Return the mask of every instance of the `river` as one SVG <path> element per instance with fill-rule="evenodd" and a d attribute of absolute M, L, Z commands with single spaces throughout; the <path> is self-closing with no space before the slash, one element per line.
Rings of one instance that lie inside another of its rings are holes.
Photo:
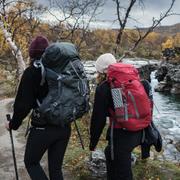
<path fill-rule="evenodd" d="M 180 152 L 178 151 L 180 144 L 179 146 L 180 140 L 180 96 L 171 95 L 163 93 L 155 92 L 154 93 L 154 88 L 157 84 L 158 82 L 154 77 L 156 72 L 152 72 L 151 77 L 151 83 L 153 91 L 154 105 L 153 118 L 155 123 L 159 129 L 163 138 L 163 147 L 164 145 L 163 159 L 168 160 L 179 163 L 180 161 Z"/>

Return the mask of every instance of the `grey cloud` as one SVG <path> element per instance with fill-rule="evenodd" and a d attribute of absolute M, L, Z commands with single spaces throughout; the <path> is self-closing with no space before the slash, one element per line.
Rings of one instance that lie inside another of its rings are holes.
<path fill-rule="evenodd" d="M 138 5 L 135 6 L 131 14 L 132 17 L 137 19 L 140 23 L 140 26 L 147 26 L 151 25 L 152 19 L 153 17 L 158 18 L 160 14 L 165 12 L 169 7 L 171 3 L 171 0 L 144 0 L 144 7 L 143 9 L 138 7 Z M 115 19 L 116 17 L 116 12 L 115 3 L 111 0 L 107 0 L 105 5 L 103 9 L 103 13 L 98 17 L 105 19 Z M 162 22 L 162 25 L 170 25 L 176 23 L 180 23 L 180 16 L 173 16 L 166 19 L 166 20 Z M 180 13 L 180 0 L 176 0 L 176 1 L 173 8 L 173 12 L 178 13 Z M 134 26 L 135 24 L 135 22 L 131 21 L 129 24 L 130 26 Z"/>
<path fill-rule="evenodd" d="M 137 6 L 133 8 L 132 14 L 131 14 L 133 18 L 137 18 L 141 23 L 142 20 L 142 26 L 147 26 L 151 24 L 152 17 L 159 17 L 160 13 L 165 12 L 169 6 L 171 2 L 171 0 L 144 0 L 144 4 L 145 6 L 143 10 L 141 9 Z M 111 27 L 112 23 L 113 22 L 109 22 L 114 20 L 117 19 L 116 12 L 116 7 L 115 2 L 112 1 L 114 0 L 105 0 L 105 4 L 101 9 L 102 14 L 101 14 L 96 18 L 102 20 L 106 20 L 108 21 L 108 26 L 109 27 Z M 173 23 L 180 23 L 180 19 L 179 16 L 173 16 L 164 21 L 165 24 L 161 23 L 164 25 L 170 25 Z M 180 0 L 176 0 L 173 10 L 173 12 L 180 13 Z M 47 5 L 49 1 L 50 0 L 39 0 L 39 2 L 40 2 Z M 132 22 L 128 25 L 133 26 L 134 26 L 133 23 L 135 22 Z M 128 3 L 128 0 L 124 1 L 121 2 Z"/>

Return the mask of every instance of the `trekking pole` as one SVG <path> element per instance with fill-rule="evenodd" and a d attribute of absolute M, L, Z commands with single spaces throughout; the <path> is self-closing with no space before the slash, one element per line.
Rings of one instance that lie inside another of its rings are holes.
<path fill-rule="evenodd" d="M 154 102 L 153 100 L 153 105 L 154 103 L 155 108 L 159 114 L 161 114 L 157 106 Z"/>
<path fill-rule="evenodd" d="M 11 142 L 12 148 L 12 152 L 14 164 L 15 172 L 16 176 L 16 180 L 19 180 L 18 175 L 17 166 L 16 162 L 15 151 L 13 139 L 12 130 L 11 129 L 9 130 Z M 7 121 L 11 121 L 11 119 L 10 114 L 6 114 Z"/>
<path fill-rule="evenodd" d="M 77 131 L 80 141 L 83 151 L 85 149 L 84 146 L 83 141 L 81 137 L 81 135 L 78 128 L 76 121 L 74 121 L 75 127 Z"/>

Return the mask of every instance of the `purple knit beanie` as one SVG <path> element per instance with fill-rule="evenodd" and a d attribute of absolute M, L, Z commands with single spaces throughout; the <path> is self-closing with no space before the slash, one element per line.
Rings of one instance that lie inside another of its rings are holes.
<path fill-rule="evenodd" d="M 29 55 L 31 59 L 40 59 L 46 48 L 48 47 L 49 43 L 46 37 L 42 36 L 37 36 L 31 43 L 29 49 Z"/>

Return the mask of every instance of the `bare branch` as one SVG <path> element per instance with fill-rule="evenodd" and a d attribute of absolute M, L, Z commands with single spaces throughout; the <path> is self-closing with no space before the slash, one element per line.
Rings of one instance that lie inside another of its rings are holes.
<path fill-rule="evenodd" d="M 124 12 L 123 16 L 121 12 L 122 6 L 120 6 L 120 4 L 121 0 L 112 0 L 115 1 L 116 5 L 116 7 L 117 15 L 120 27 L 116 38 L 116 48 L 114 50 L 116 55 L 117 51 L 117 50 L 120 44 L 121 44 L 122 36 L 128 20 L 130 17 L 130 13 L 133 7 L 136 2 L 136 0 L 130 0 L 128 5 L 126 10 L 126 8 L 122 8 L 125 9 L 125 14 Z"/>
<path fill-rule="evenodd" d="M 136 2 L 138 2 L 140 7 L 144 8 L 144 1 L 142 0 L 129 0 L 129 4 L 128 4 L 127 8 L 124 13 L 121 11 L 119 11 L 123 8 L 120 6 L 121 0 L 112 0 L 116 2 L 117 17 L 119 22 L 119 26 L 120 26 L 116 40 L 116 42 L 117 48 L 116 46 L 115 53 L 116 53 L 118 48 L 121 43 L 121 40 L 125 29 L 127 24 L 127 21 L 132 18 L 130 14 Z M 153 18 L 152 21 L 152 25 L 148 28 L 146 32 L 142 32 L 142 29 L 137 27 L 136 28 L 138 36 L 139 37 L 135 40 L 132 40 L 135 42 L 133 46 L 134 47 L 130 48 L 130 51 L 133 51 L 148 35 L 151 32 L 159 25 L 160 25 L 162 21 L 166 18 L 170 16 L 177 15 L 179 15 L 179 13 L 176 13 L 172 12 L 172 9 L 176 0 L 171 0 L 171 3 L 167 10 L 163 13 L 160 14 L 159 18 Z M 124 55 L 123 56 L 124 58 Z"/>
<path fill-rule="evenodd" d="M 117 14 L 120 26 L 119 32 L 116 39 L 116 44 L 119 45 L 121 43 L 122 35 L 127 23 L 127 21 L 129 17 L 131 11 L 133 7 L 136 2 L 136 0 L 130 0 L 130 2 L 123 18 L 123 20 L 120 13 L 120 0 L 114 0 L 116 1 L 117 9 Z"/>
<path fill-rule="evenodd" d="M 65 27 L 64 31 L 62 30 L 58 32 L 60 32 L 59 37 L 60 35 L 60 39 L 68 39 L 73 42 L 74 42 L 75 38 L 75 35 L 80 34 L 81 34 L 81 38 L 77 45 L 79 49 L 81 49 L 80 47 L 84 40 L 85 40 L 86 32 L 87 32 L 91 22 L 92 22 L 96 15 L 97 15 L 99 7 L 100 7 L 104 4 L 104 0 L 82 0 L 84 1 L 76 0 L 69 0 L 65 1 L 59 0 L 60 1 L 55 1 L 51 2 L 51 8 L 58 10 L 59 14 L 61 14 L 61 17 L 58 17 L 50 8 L 48 11 L 59 22 L 59 26 L 63 26 Z"/>
<path fill-rule="evenodd" d="M 175 2 L 175 0 L 172 0 L 171 4 L 170 5 L 170 6 L 165 13 L 161 13 L 159 19 L 157 19 L 153 17 L 152 22 L 152 24 L 147 30 L 144 34 L 143 36 L 142 33 L 141 33 L 139 28 L 137 29 L 139 33 L 139 37 L 135 44 L 134 45 L 131 49 L 132 52 L 137 46 L 138 46 L 141 41 L 142 43 L 142 39 L 143 41 L 148 35 L 150 33 L 166 18 L 175 14 L 171 12 L 172 9 Z"/>

